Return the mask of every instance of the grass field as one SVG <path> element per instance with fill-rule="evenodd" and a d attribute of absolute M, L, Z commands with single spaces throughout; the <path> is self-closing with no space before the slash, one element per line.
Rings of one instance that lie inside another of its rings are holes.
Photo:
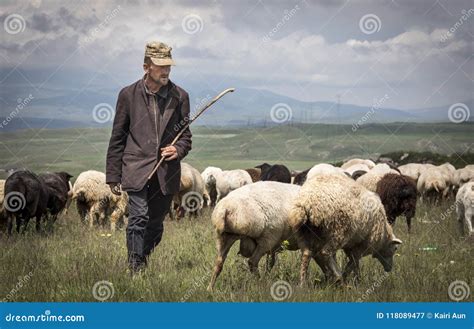
<path fill-rule="evenodd" d="M 213 233 L 210 222 L 210 212 L 206 211 L 196 220 L 166 221 L 163 241 L 151 256 L 148 270 L 140 276 L 132 279 L 126 271 L 125 231 L 118 231 L 107 237 L 108 231 L 97 227 L 91 230 L 80 222 L 74 208 L 56 227 L 52 234 L 36 234 L 30 224 L 30 231 L 23 235 L 1 240 L 0 293 L 10 301 L 94 301 L 93 288 L 98 281 L 109 281 L 113 286 L 113 296 L 103 291 L 110 301 L 272 301 L 271 288 L 276 281 L 283 280 L 289 283 L 286 301 L 450 301 L 447 288 L 452 281 L 461 280 L 472 286 L 473 270 L 472 261 L 473 241 L 460 236 L 453 209 L 448 202 L 438 207 L 419 205 L 412 235 L 408 236 L 404 220 L 400 218 L 395 227 L 395 232 L 404 242 L 395 258 L 394 270 L 387 275 L 377 260 L 367 257 L 363 259 L 361 271 L 362 279 L 359 284 L 346 287 L 330 286 L 322 283 L 323 275 L 313 262 L 310 267 L 310 287 L 298 288 L 298 278 L 300 257 L 299 252 L 286 251 L 280 254 L 276 265 L 270 273 L 264 273 L 265 258 L 260 263 L 261 278 L 254 277 L 248 270 L 246 259 L 238 255 L 238 241 L 232 249 L 213 293 L 206 291 L 216 253 Z M 342 253 L 338 258 L 341 263 L 344 259 Z M 472 300 L 472 294 L 467 300 Z"/>
<path fill-rule="evenodd" d="M 419 205 L 413 225 L 413 232 L 409 237 L 403 218 L 399 218 L 394 231 L 404 242 L 394 260 L 394 270 L 386 276 L 377 260 L 367 257 L 362 260 L 362 280 L 358 285 L 352 284 L 346 287 L 333 286 L 322 283 L 322 272 L 312 263 L 310 269 L 310 286 L 305 288 L 298 288 L 300 254 L 288 251 L 281 253 L 271 273 L 264 273 L 265 258 L 260 262 L 261 278 L 256 278 L 247 270 L 247 260 L 237 255 L 237 242 L 232 249 L 213 293 L 206 292 L 216 254 L 214 234 L 210 222 L 210 210 L 206 209 L 200 218 L 166 222 L 163 241 L 151 257 L 149 268 L 143 275 L 133 278 L 127 273 L 125 235 L 123 230 L 110 234 L 108 230 L 96 227 L 91 229 L 81 223 L 73 205 L 68 214 L 59 220 L 52 233 L 35 234 L 33 224 L 25 235 L 0 238 L 0 299 L 11 301 L 96 301 L 93 286 L 107 280 L 112 285 L 100 290 L 111 301 L 273 301 L 272 286 L 280 280 L 286 281 L 287 301 L 451 301 L 448 295 L 448 286 L 456 280 L 466 281 L 471 288 L 474 276 L 473 251 L 473 240 L 462 237 L 458 229 L 453 201 L 449 200 L 438 206 Z M 366 126 L 354 133 L 349 126 L 310 125 L 312 126 L 232 129 L 198 127 L 194 129 L 193 149 L 186 161 L 201 170 L 209 164 L 226 168 L 246 168 L 263 162 L 287 164 L 291 169 L 304 169 L 318 162 L 339 161 L 350 156 L 366 157 L 393 151 L 419 151 L 430 150 L 445 154 L 455 153 L 462 163 L 473 145 L 474 125 L 453 125 L 392 124 L 385 126 Z M 38 172 L 47 171 L 66 170 L 75 175 L 87 169 L 104 170 L 105 156 L 110 129 L 69 129 L 28 131 L 0 134 L 2 151 L 0 168 L 25 167 Z M 345 257 L 341 254 L 338 261 L 343 262 Z M 471 294 L 466 301 L 474 300 Z"/>

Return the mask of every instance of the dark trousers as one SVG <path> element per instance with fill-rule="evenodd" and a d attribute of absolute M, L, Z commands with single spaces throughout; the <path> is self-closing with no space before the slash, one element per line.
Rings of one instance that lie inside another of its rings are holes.
<path fill-rule="evenodd" d="M 160 189 L 156 173 L 147 183 L 141 191 L 135 192 L 128 192 L 129 200 L 129 210 L 128 225 L 126 231 L 129 265 L 134 269 L 144 266 L 153 249 L 160 243 L 163 232 L 163 222 L 166 215 L 169 211 L 173 195 L 163 195 Z"/>

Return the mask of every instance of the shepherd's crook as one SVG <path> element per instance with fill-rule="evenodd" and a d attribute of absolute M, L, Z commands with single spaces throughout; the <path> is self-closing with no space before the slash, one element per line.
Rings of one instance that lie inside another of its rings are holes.
<path fill-rule="evenodd" d="M 216 102 L 222 97 L 229 92 L 233 92 L 236 88 L 229 88 L 223 91 L 213 99 L 203 108 L 191 119 L 188 122 L 180 131 L 177 135 L 173 140 L 169 146 L 173 146 L 181 136 L 183 133 L 190 125 L 193 122 L 206 110 Z M 156 165 L 151 173 L 149 174 L 148 179 L 152 179 L 151 178 L 164 160 L 166 156 L 162 156 L 158 163 Z"/>

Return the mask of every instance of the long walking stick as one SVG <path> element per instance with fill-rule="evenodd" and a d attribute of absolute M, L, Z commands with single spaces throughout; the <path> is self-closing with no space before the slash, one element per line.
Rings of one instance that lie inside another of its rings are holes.
<path fill-rule="evenodd" d="M 191 124 L 193 122 L 206 110 L 226 94 L 235 90 L 235 88 L 229 88 L 223 91 L 213 99 L 204 107 L 191 119 L 188 122 L 180 131 L 177 135 L 173 140 L 169 146 L 173 146 L 181 136 L 183 133 Z M 155 166 L 151 173 L 149 174 L 148 179 L 152 179 L 151 178 L 164 160 L 166 156 L 162 156 L 158 163 Z"/>

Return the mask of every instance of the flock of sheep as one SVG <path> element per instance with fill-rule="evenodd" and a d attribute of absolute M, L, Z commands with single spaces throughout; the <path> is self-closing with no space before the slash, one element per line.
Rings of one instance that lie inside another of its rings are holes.
<path fill-rule="evenodd" d="M 264 164 L 248 169 L 225 170 L 215 167 L 208 167 L 201 173 L 186 162 L 181 164 L 181 191 L 174 196 L 170 216 L 179 218 L 198 215 L 203 207 L 213 207 L 211 221 L 217 235 L 217 259 L 208 289 L 212 291 L 230 249 L 236 241 L 240 241 L 239 254 L 247 258 L 250 270 L 257 273 L 260 259 L 267 254 L 267 270 L 271 269 L 280 250 L 301 250 L 300 284 L 305 284 L 309 262 L 313 258 L 323 272 L 328 281 L 343 282 L 353 273 L 359 278 L 359 260 L 368 254 L 379 260 L 387 272 L 392 269 L 394 252 L 402 242 L 394 235 L 392 227 L 397 217 L 403 215 L 406 219 L 409 233 L 411 229 L 411 221 L 415 214 L 417 201 L 436 203 L 443 199 L 454 199 L 460 225 L 469 235 L 473 234 L 472 222 L 474 218 L 474 164 L 458 169 L 448 163 L 439 165 L 411 163 L 397 167 L 391 163 L 377 163 L 364 159 L 352 159 L 338 167 L 328 164 L 319 164 L 300 172 L 291 171 L 283 165 Z M 0 228 L 5 225 L 10 235 L 16 218 L 17 231 L 26 226 L 30 218 L 35 217 L 37 230 L 42 220 L 52 218 L 53 223 L 61 212 L 66 212 L 71 200 L 75 200 L 78 212 L 83 222 L 88 222 L 91 227 L 96 223 L 104 225 L 109 221 L 111 230 L 115 230 L 118 224 L 126 223 L 128 196 L 124 191 L 120 196 L 112 194 L 105 180 L 104 173 L 92 170 L 81 173 L 73 185 L 68 181 L 72 176 L 63 172 L 38 175 L 26 170 L 19 170 L 10 174 L 6 181 L 0 181 Z M 337 250 L 343 250 L 349 259 L 342 271 L 336 261 Z M 21 206 L 10 201 L 21 201 Z"/>

